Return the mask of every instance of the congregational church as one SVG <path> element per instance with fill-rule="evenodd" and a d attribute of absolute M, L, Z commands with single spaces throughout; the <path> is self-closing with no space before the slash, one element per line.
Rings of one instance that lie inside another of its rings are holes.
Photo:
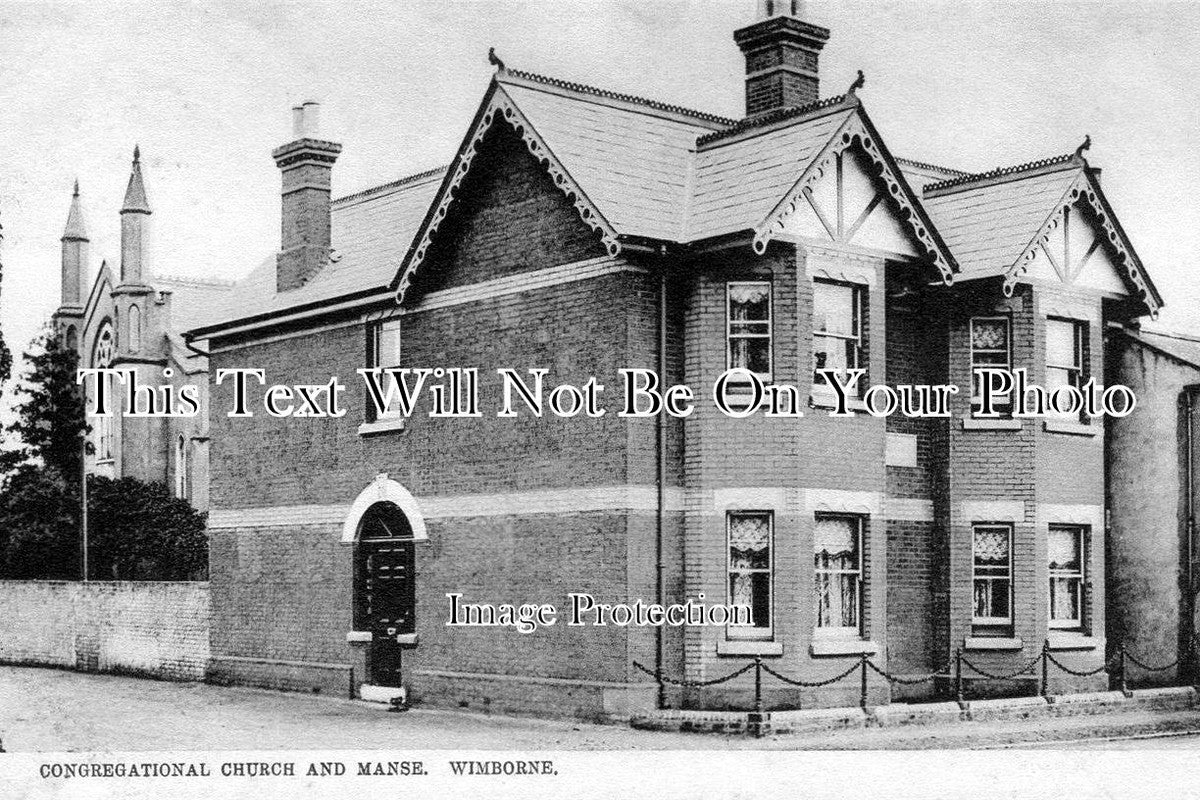
<path fill-rule="evenodd" d="M 78 352 L 80 366 L 131 371 L 144 386 L 196 384 L 203 413 L 191 418 L 135 418 L 116 413 L 91 419 L 91 451 L 85 459 L 88 472 L 113 477 L 127 476 L 168 483 L 177 495 L 202 511 L 208 508 L 207 357 L 184 340 L 182 333 L 199 322 L 218 297 L 229 292 L 233 282 L 155 274 L 151 230 L 152 211 L 145 185 L 139 151 L 135 145 L 127 189 L 119 213 L 106 218 L 120 227 L 119 269 L 114 270 L 103 260 L 93 276 L 89 255 L 89 237 L 79 185 L 75 185 L 62 238 L 60 303 L 52 319 L 65 344 Z M 109 396 L 121 397 L 121 387 L 109 378 Z"/>

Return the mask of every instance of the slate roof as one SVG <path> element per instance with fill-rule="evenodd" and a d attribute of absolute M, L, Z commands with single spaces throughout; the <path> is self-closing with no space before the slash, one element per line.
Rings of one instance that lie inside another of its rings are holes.
<path fill-rule="evenodd" d="M 924 205 L 944 239 L 958 260 L 963 280 L 1002 275 L 1014 264 L 1083 168 L 1081 161 L 1064 160 L 1048 164 L 1040 162 L 1020 173 L 1011 168 L 975 176 L 963 176 L 925 186 Z"/>
<path fill-rule="evenodd" d="M 483 104 L 501 92 L 539 137 L 552 161 L 584 195 L 605 231 L 617 236 L 688 243 L 755 229 L 773 211 L 842 125 L 863 112 L 858 97 L 847 95 L 742 121 L 520 71 L 499 69 Z M 275 293 L 275 260 L 273 251 L 232 291 L 214 300 L 202 326 L 266 316 L 341 298 L 394 288 L 400 266 L 412 260 L 420 239 L 435 235 L 436 203 L 451 203 L 449 189 L 460 179 L 452 163 L 332 202 L 333 258 L 308 285 L 283 293 Z M 1001 275 L 1021 254 L 1085 163 L 1079 157 L 1064 157 L 977 175 L 920 161 L 893 159 L 913 193 L 917 217 L 929 216 L 931 239 L 961 270 L 958 280 Z"/>
<path fill-rule="evenodd" d="M 233 291 L 213 300 L 212 312 L 194 328 L 295 308 L 386 286 L 391 280 L 445 173 L 444 166 L 419 173 L 361 192 L 334 200 L 331 209 L 331 234 L 334 250 L 332 259 L 308 284 L 284 293 L 276 293 L 276 258 L 272 252 L 246 277 L 237 283 Z"/>
<path fill-rule="evenodd" d="M 228 305 L 228 299 L 234 295 L 235 282 L 208 280 L 187 277 L 151 275 L 146 280 L 158 291 L 171 291 L 171 330 L 185 331 L 214 320 Z"/>
<path fill-rule="evenodd" d="M 506 94 L 515 102 L 565 168 L 613 227 L 623 234 L 678 241 L 682 238 L 689 185 L 690 164 L 698 137 L 713 130 L 715 118 L 685 113 L 673 107 L 661 107 L 606 94 L 566 93 L 557 85 L 509 76 L 498 79 Z"/>
<path fill-rule="evenodd" d="M 743 138 L 710 140 L 714 144 L 696 153 L 695 184 L 690 211 L 687 240 L 692 241 L 752 228 L 760 223 L 798 179 L 804 170 L 856 110 L 838 105 L 813 116 L 797 118 L 794 123 Z"/>

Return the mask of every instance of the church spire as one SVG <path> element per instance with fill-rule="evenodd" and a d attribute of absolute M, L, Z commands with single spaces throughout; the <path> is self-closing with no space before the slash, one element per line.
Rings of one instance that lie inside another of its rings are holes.
<path fill-rule="evenodd" d="M 146 195 L 141 169 L 139 148 L 135 145 L 130 178 L 121 212 L 121 258 L 120 281 L 122 285 L 142 285 L 145 266 L 150 210 Z"/>
<path fill-rule="evenodd" d="M 67 222 L 61 239 L 65 241 L 89 241 L 80 202 L 79 182 L 76 178 L 74 185 L 73 197 L 68 216 Z"/>
<path fill-rule="evenodd" d="M 139 147 L 135 144 L 131 173 L 121 212 L 138 212 L 147 214 L 151 213 L 147 198 L 141 171 Z"/>
<path fill-rule="evenodd" d="M 81 306 L 86 292 L 85 284 L 87 267 L 88 239 L 81 207 L 78 179 L 76 180 L 67 221 L 61 240 L 61 277 L 60 304 L 62 308 L 76 308 Z"/>

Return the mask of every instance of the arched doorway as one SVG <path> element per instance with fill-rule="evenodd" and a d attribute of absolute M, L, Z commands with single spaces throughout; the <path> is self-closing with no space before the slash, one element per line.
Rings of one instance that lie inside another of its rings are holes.
<path fill-rule="evenodd" d="M 404 650 L 416 646 L 416 610 L 415 542 L 427 539 L 423 520 L 412 496 L 398 484 L 381 475 L 355 501 L 343 529 L 343 540 L 354 542 L 353 613 L 355 631 L 371 633 L 367 661 L 367 681 L 377 686 L 398 687 L 403 685 L 402 658 Z"/>

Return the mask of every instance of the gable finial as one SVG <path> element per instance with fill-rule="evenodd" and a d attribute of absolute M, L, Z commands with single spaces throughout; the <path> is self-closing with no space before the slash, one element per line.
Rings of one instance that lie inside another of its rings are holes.
<path fill-rule="evenodd" d="M 498 56 L 494 47 L 489 47 L 488 56 L 489 62 L 497 67 L 498 72 L 505 72 L 506 68 L 502 59 Z"/>
<path fill-rule="evenodd" d="M 1075 158 L 1083 158 L 1083 153 L 1091 148 L 1091 140 L 1090 135 L 1085 135 L 1085 139 L 1074 152 Z"/>
<path fill-rule="evenodd" d="M 845 94 L 849 97 L 857 97 L 856 92 L 865 85 L 865 76 L 863 71 L 859 68 L 856 78 Z"/>

